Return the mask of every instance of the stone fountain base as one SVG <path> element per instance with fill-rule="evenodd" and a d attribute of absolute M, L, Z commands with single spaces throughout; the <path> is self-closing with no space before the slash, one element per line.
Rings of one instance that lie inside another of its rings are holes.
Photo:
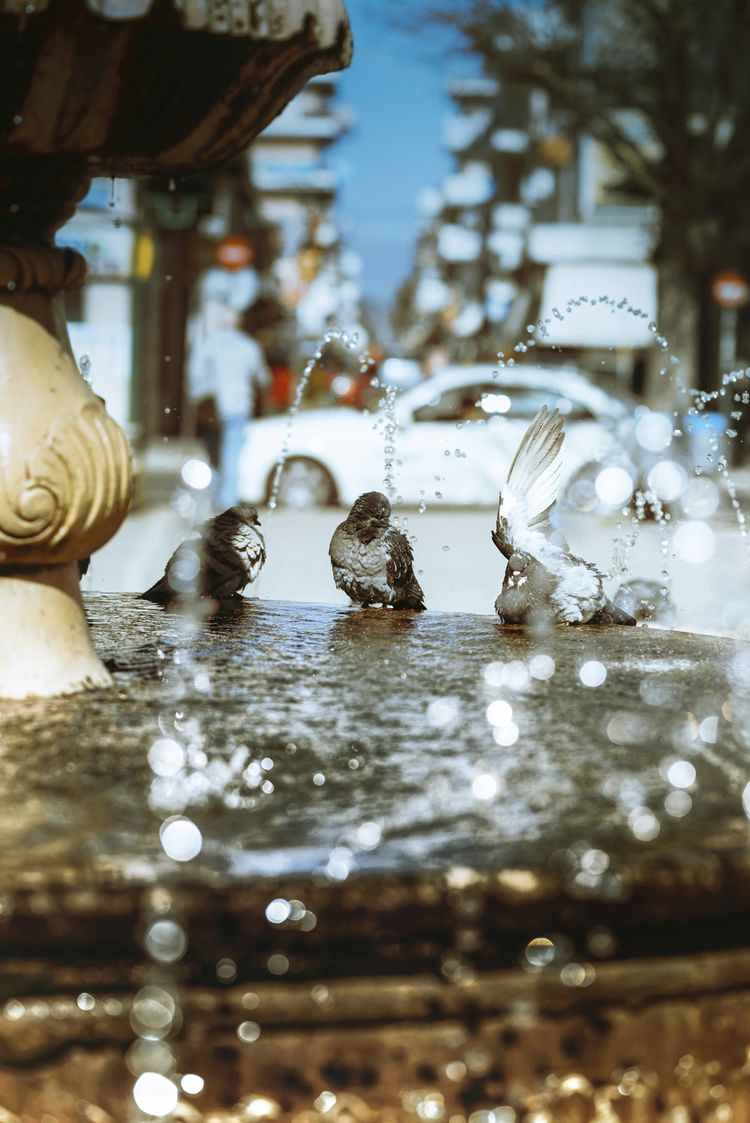
<path fill-rule="evenodd" d="M 6 636 L 13 639 L 0 647 L 0 677 L 5 698 L 25 699 L 30 695 L 39 698 L 110 686 L 113 680 L 96 655 L 86 623 L 81 601 L 79 572 L 75 561 L 65 565 L 31 568 L 4 575 L 0 581 L 0 616 Z"/>
<path fill-rule="evenodd" d="M 640 629 L 560 629 L 539 641 L 488 618 L 247 601 L 191 630 L 181 617 L 127 595 L 84 598 L 98 650 L 113 668 L 116 690 L 48 701 L 0 704 L 3 1019 L 0 1034 L 0 1118 L 107 1121 L 138 1117 L 131 1090 L 142 1072 L 201 1075 L 203 1092 L 182 1092 L 175 1119 L 335 1118 L 488 1123 L 550 1120 L 747 1119 L 750 1094 L 744 1027 L 750 1012 L 748 824 L 741 805 L 746 753 L 737 719 L 736 684 L 745 651 L 730 640 Z M 191 820 L 203 832 L 200 856 L 182 863 L 165 856 L 159 826 L 176 814 Z M 584 687 L 579 671 L 594 659 L 608 670 L 601 687 Z M 153 1015 L 156 993 L 172 1010 L 167 1027 Z"/>

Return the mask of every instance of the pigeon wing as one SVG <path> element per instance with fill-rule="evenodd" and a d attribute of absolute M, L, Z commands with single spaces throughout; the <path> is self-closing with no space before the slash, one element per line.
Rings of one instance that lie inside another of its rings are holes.
<path fill-rule="evenodd" d="M 495 531 L 492 536 L 496 546 L 507 558 L 516 550 L 534 551 L 534 546 L 545 540 L 549 515 L 556 502 L 561 468 L 561 450 L 564 438 L 563 420 L 557 409 L 549 413 L 545 405 L 535 417 L 522 439 L 511 464 L 506 484 L 500 495 Z"/>
<path fill-rule="evenodd" d="M 253 529 L 250 538 L 246 552 L 247 564 L 249 575 L 249 581 L 254 581 L 266 561 L 266 552 L 264 536 L 260 532 Z"/>
<path fill-rule="evenodd" d="M 403 533 L 394 529 L 389 529 L 385 535 L 388 556 L 386 573 L 389 585 L 393 588 L 399 588 L 406 584 L 413 576 L 413 553 L 410 543 Z"/>
<path fill-rule="evenodd" d="M 242 525 L 233 538 L 233 547 L 236 551 L 240 559 L 243 581 L 238 591 L 254 581 L 265 563 L 266 558 L 265 541 L 261 532 L 253 526 Z"/>
<path fill-rule="evenodd" d="M 346 592 L 346 581 L 351 572 L 353 557 L 350 538 L 347 532 L 347 526 L 345 522 L 339 525 L 334 532 L 329 545 L 329 556 L 331 563 L 335 586 Z"/>
<path fill-rule="evenodd" d="M 201 589 L 202 595 L 215 597 L 219 599 L 230 596 L 244 588 L 249 579 L 245 569 L 245 564 L 238 533 L 239 529 L 236 521 L 228 519 L 225 513 L 207 522 L 202 528 Z"/>
<path fill-rule="evenodd" d="M 406 607 L 421 611 L 425 609 L 424 593 L 414 573 L 413 566 L 414 557 L 410 543 L 403 533 L 393 528 L 389 528 L 384 536 L 387 550 L 386 576 L 389 585 L 397 596 L 393 601 L 394 607 Z"/>

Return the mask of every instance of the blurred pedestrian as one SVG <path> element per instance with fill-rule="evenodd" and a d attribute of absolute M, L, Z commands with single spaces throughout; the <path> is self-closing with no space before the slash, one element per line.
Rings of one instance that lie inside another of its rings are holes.
<path fill-rule="evenodd" d="M 241 497 L 239 491 L 239 461 L 247 424 L 254 414 L 257 394 L 270 386 L 271 376 L 261 347 L 251 336 L 239 329 L 239 313 L 230 307 L 223 307 L 213 315 L 211 328 L 194 336 L 188 367 L 191 396 L 208 415 L 207 399 L 213 398 L 217 445 L 219 479 L 214 497 L 217 506 L 223 509 L 234 506 Z"/>

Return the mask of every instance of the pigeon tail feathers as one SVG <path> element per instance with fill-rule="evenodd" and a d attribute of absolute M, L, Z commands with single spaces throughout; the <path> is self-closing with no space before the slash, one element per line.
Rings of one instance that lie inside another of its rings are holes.
<path fill-rule="evenodd" d="M 588 620 L 588 624 L 622 625 L 629 626 L 636 626 L 637 622 L 635 618 L 630 615 L 609 599 L 605 599 L 604 604 L 600 610 Z"/>
<path fill-rule="evenodd" d="M 399 609 L 410 609 L 416 611 L 425 611 L 426 607 L 423 591 L 416 578 L 413 578 L 406 587 L 398 589 L 398 598 L 393 600 L 393 607 Z"/>
<path fill-rule="evenodd" d="M 141 594 L 141 599 L 149 600 L 155 603 L 163 604 L 169 602 L 175 595 L 174 591 L 169 584 L 165 573 L 158 581 L 147 590 Z"/>

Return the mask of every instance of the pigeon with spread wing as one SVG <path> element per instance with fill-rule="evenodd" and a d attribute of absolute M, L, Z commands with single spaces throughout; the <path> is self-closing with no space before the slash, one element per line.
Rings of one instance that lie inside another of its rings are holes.
<path fill-rule="evenodd" d="M 495 602 L 495 611 L 504 623 L 525 624 L 543 618 L 559 624 L 614 624 L 633 625 L 637 622 L 609 600 L 604 591 L 604 577 L 594 565 L 574 555 L 560 535 L 551 533 L 550 516 L 555 505 L 559 486 L 562 444 L 564 439 L 563 420 L 556 408 L 550 414 L 545 405 L 527 430 L 512 461 L 506 484 L 500 495 L 496 524 L 491 539 L 507 561 L 502 589 Z"/>

